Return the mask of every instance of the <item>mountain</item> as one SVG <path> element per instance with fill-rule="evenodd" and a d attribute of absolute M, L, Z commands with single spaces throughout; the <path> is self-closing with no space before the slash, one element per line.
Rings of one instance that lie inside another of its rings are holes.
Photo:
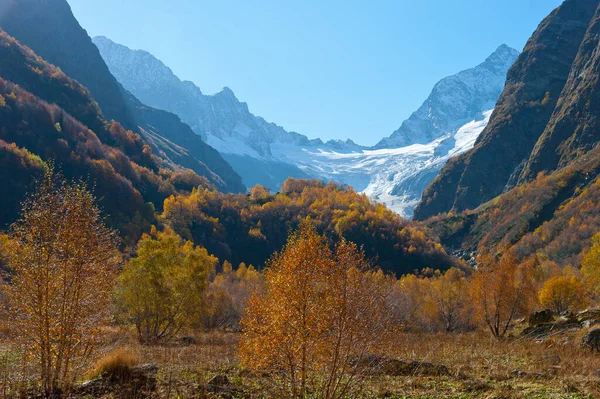
<path fill-rule="evenodd" d="M 308 175 L 292 165 L 280 161 L 271 153 L 270 145 L 274 143 L 283 143 L 300 146 L 312 143 L 308 138 L 299 134 L 287 132 L 282 128 L 250 113 L 247 104 L 239 101 L 229 88 L 225 88 L 220 92 L 213 95 L 206 95 L 192 82 L 182 81 L 164 64 L 146 51 L 133 50 L 115 43 L 104 37 L 97 37 L 93 40 L 113 74 L 126 89 L 130 91 L 145 104 L 177 114 L 185 122 L 191 126 L 194 131 L 215 148 L 234 166 L 247 186 L 262 184 L 276 189 L 287 177 L 308 177 Z"/>
<path fill-rule="evenodd" d="M 447 159 L 471 148 L 476 138 L 487 123 L 490 112 L 503 89 L 506 72 L 518 55 L 517 51 L 503 44 L 480 65 L 444 79 L 436 85 L 431 94 L 417 112 L 395 133 L 373 148 L 362 147 L 351 141 L 331 141 L 311 140 L 299 134 L 286 131 L 282 128 L 250 113 L 247 104 L 240 102 L 228 87 L 214 95 L 205 95 L 194 83 L 181 81 L 166 65 L 146 51 L 129 49 L 104 37 L 95 37 L 94 41 L 112 73 L 126 88 L 150 105 L 176 113 L 210 144 L 219 150 L 243 178 L 246 185 L 262 184 L 276 189 L 288 177 L 309 177 L 346 183 L 385 204 L 405 216 L 411 216 L 425 188 L 437 174 Z"/>
<path fill-rule="evenodd" d="M 506 73 L 518 56 L 518 52 L 506 45 L 502 45 L 481 64 L 473 68 L 462 71 L 455 75 L 444 78 L 435 85 L 430 95 L 418 110 L 414 113 L 389 137 L 382 140 L 377 144 L 375 148 L 395 148 L 402 147 L 417 143 L 422 144 L 430 143 L 451 131 L 456 131 L 463 125 L 478 117 L 482 111 L 492 110 L 503 89 L 506 79 Z"/>
<path fill-rule="evenodd" d="M 106 118 L 118 121 L 125 127 L 141 134 L 157 154 L 163 156 L 168 164 L 181 164 L 206 177 L 220 190 L 228 192 L 242 192 L 246 190 L 240 178 L 218 152 L 206 144 L 185 124 L 176 116 L 161 110 L 156 110 L 141 103 L 132 95 L 124 90 L 111 73 L 90 38 L 74 17 L 66 0 L 0 0 L 0 27 L 23 44 L 29 47 L 45 60 L 56 66 L 89 89 L 92 97 L 96 100 Z"/>
<path fill-rule="evenodd" d="M 425 193 L 423 200 L 416 211 L 416 218 L 425 220 L 421 223 L 447 247 L 472 256 L 486 254 L 494 255 L 509 250 L 520 260 L 532 259 L 544 268 L 573 266 L 578 267 L 591 245 L 593 235 L 600 231 L 600 135 L 598 123 L 600 115 L 600 2 L 587 0 L 567 0 L 543 21 L 528 42 L 526 48 L 508 74 L 508 82 L 488 125 L 471 151 L 450 160 Z"/>
<path fill-rule="evenodd" d="M 443 245 L 458 254 L 467 255 L 467 259 L 484 254 L 495 255 L 511 248 L 520 261 L 532 257 L 550 267 L 554 265 L 578 267 L 591 245 L 593 235 L 600 231 L 600 145 L 588 152 L 578 157 L 567 166 L 547 175 L 541 174 L 534 180 L 516 187 L 473 210 L 456 213 L 444 214 L 427 219 L 422 224 L 431 236 L 437 237 Z"/>
<path fill-rule="evenodd" d="M 425 189 L 449 159 L 470 149 L 479 135 L 486 126 L 496 101 L 504 86 L 506 72 L 520 53 L 503 44 L 480 65 L 444 79 L 436 84 L 430 95 L 420 108 L 390 137 L 383 140 L 374 148 L 344 151 L 320 149 L 314 150 L 303 148 L 301 152 L 297 152 L 296 162 L 305 170 L 347 183 L 405 216 L 410 218 Z M 292 151 L 287 149 L 288 156 Z"/>
<path fill-rule="evenodd" d="M 599 137 L 597 121 L 600 110 L 598 106 L 598 8 L 598 0 L 567 0 L 543 21 L 529 40 L 523 52 L 508 72 L 506 86 L 490 119 L 490 123 L 477 140 L 473 149 L 451 160 L 426 190 L 421 202 L 415 211 L 415 218 L 422 219 L 444 212 L 473 209 L 518 185 L 522 185 L 535 179 L 539 172 L 549 173 L 567 164 L 596 145 Z"/>
<path fill-rule="evenodd" d="M 180 171 L 163 168 L 162 162 L 142 140 L 140 136 L 126 130 L 118 123 L 104 120 L 98 105 L 86 88 L 40 57 L 0 29 L 0 172 L 2 187 L 0 229 L 4 229 L 16 220 L 26 193 L 52 161 L 66 178 L 86 180 L 93 188 L 103 209 L 110 215 L 107 221 L 113 227 L 120 229 L 126 244 L 133 244 L 139 236 L 154 220 L 154 209 L 160 209 L 165 199 L 179 192 L 184 174 Z M 198 176 L 187 178 L 198 184 L 209 185 Z"/>
<path fill-rule="evenodd" d="M 285 244 L 289 232 L 297 227 L 308 216 L 333 243 L 343 236 L 363 247 L 370 258 L 376 258 L 382 269 L 404 274 L 418 268 L 435 266 L 441 269 L 462 266 L 461 262 L 447 254 L 439 244 L 425 236 L 415 225 L 347 187 L 319 181 L 288 179 L 282 187 L 282 193 L 273 195 L 259 189 L 251 191 L 251 195 L 218 192 L 204 179 L 189 170 L 165 167 L 165 159 L 158 157 L 140 135 L 127 130 L 117 122 L 105 120 L 99 107 L 88 89 L 66 75 L 0 29 L 0 165 L 0 180 L 3 186 L 0 201 L 0 231 L 4 231 L 18 218 L 23 200 L 47 168 L 54 164 L 59 172 L 69 179 L 87 181 L 96 196 L 110 226 L 119 230 L 127 249 L 132 248 L 142 234 L 160 221 L 218 256 L 222 261 L 247 262 L 260 266 Z"/>

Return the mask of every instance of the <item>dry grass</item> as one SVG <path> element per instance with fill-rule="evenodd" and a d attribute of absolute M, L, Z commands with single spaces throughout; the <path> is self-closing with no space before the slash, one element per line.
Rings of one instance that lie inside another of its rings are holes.
<path fill-rule="evenodd" d="M 132 367 L 138 364 L 138 358 L 137 354 L 127 348 L 119 348 L 108 353 L 99 361 L 88 375 L 87 379 L 93 379 L 103 375 L 113 377 L 122 377 L 128 374 L 131 368 Z"/>
<path fill-rule="evenodd" d="M 422 361 L 448 366 L 451 375 L 432 377 L 415 375 L 401 377 L 377 376 L 366 379 L 361 393 L 353 393 L 349 398 L 431 399 L 438 398 L 470 399 L 517 398 L 571 398 L 576 399 L 600 397 L 600 355 L 579 347 L 583 331 L 554 337 L 540 342 L 515 338 L 499 342 L 483 332 L 453 335 L 405 334 L 398 335 L 388 356 L 408 361 Z M 226 374 L 235 389 L 243 393 L 242 398 L 282 398 L 283 393 L 276 377 L 240 371 L 236 350 L 239 336 L 233 333 L 212 332 L 196 334 L 184 340 L 161 346 L 141 346 L 136 341 L 134 335 L 115 329 L 107 332 L 104 344 L 105 355 L 95 368 L 94 375 L 139 363 L 156 363 L 159 367 L 157 398 L 213 398 L 202 389 L 215 374 Z"/>
<path fill-rule="evenodd" d="M 539 342 L 527 339 L 511 339 L 500 342 L 484 332 L 451 335 L 413 334 L 398 335 L 392 352 L 388 356 L 408 361 L 423 361 L 446 366 L 450 369 L 450 376 L 430 377 L 417 376 L 395 377 L 383 376 L 371 377 L 365 381 L 363 392 L 354 394 L 351 398 L 369 398 L 422 399 L 445 398 L 467 399 L 474 398 L 591 398 L 600 397 L 600 355 L 578 347 L 583 332 L 555 337 Z M 214 332 L 194 335 L 193 344 L 174 344 L 162 346 L 141 346 L 124 337 L 120 342 L 129 341 L 128 348 L 136 354 L 142 363 L 153 362 L 160 366 L 159 397 L 204 398 L 195 387 L 202 386 L 216 374 L 226 374 L 237 388 L 250 398 L 282 398 L 282 393 L 275 379 L 270 376 L 254 374 L 240 370 L 236 353 L 238 334 Z"/>

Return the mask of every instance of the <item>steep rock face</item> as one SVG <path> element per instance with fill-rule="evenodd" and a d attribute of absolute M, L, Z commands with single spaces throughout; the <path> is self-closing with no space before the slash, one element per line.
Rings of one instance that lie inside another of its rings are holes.
<path fill-rule="evenodd" d="M 600 6 L 590 24 L 571 69 L 568 80 L 564 88 L 555 110 L 544 132 L 535 147 L 521 175 L 520 182 L 525 182 L 534 179 L 539 172 L 547 172 L 563 166 L 595 146 L 600 138 Z"/>
<path fill-rule="evenodd" d="M 158 154 L 162 151 L 155 145 L 162 144 L 166 145 L 164 153 L 174 144 L 181 147 L 190 142 L 194 150 L 179 149 L 179 153 L 186 153 L 185 157 L 172 157 L 168 160 L 178 165 L 179 160 L 183 160 L 184 166 L 208 178 L 219 190 L 227 192 L 244 192 L 245 188 L 240 177 L 216 151 L 205 143 L 186 125 L 175 115 L 146 106 L 124 90 L 109 70 L 91 39 L 74 17 L 66 0 L 0 0 L 0 27 L 23 44 L 31 48 L 45 60 L 59 67 L 68 75 L 87 87 L 100 106 L 105 116 L 119 122 L 126 127 L 140 133 L 151 132 L 165 139 L 150 142 Z"/>
<path fill-rule="evenodd" d="M 377 144 L 376 148 L 395 148 L 402 147 L 417 143 L 422 144 L 429 143 L 438 138 L 474 119 L 483 111 L 492 109 L 504 87 L 507 71 L 516 59 L 519 52 L 503 44 L 480 65 L 443 79 L 435 85 L 430 95 L 423 105 L 404 122 L 400 128 L 389 137 L 382 140 Z"/>
<path fill-rule="evenodd" d="M 474 148 L 446 166 L 426 190 L 421 202 L 415 211 L 415 217 L 420 220 L 442 212 L 472 209 L 502 193 L 516 184 L 535 146 L 549 123 L 566 84 L 581 45 L 598 5 L 597 0 L 567 0 L 543 21 L 528 42 L 523 52 L 508 72 L 506 86 L 493 113 L 489 124 L 477 141 Z"/>

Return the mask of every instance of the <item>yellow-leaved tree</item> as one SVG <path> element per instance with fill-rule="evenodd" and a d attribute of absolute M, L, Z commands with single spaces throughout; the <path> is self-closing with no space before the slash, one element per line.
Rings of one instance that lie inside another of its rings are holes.
<path fill-rule="evenodd" d="M 12 325 L 24 350 L 37 364 L 42 387 L 46 396 L 54 394 L 57 390 L 67 388 L 73 383 L 93 356 L 103 323 L 110 314 L 110 295 L 112 291 L 116 267 L 121 258 L 117 250 L 116 233 L 104 227 L 100 212 L 94 197 L 81 182 L 69 183 L 55 173 L 51 165 L 36 190 L 24 203 L 22 218 L 11 228 L 10 263 L 10 283 L 7 288 Z"/>
<path fill-rule="evenodd" d="M 159 233 L 153 226 L 151 235 L 145 234 L 138 243 L 137 254 L 125 267 L 119 278 L 116 293 L 116 301 L 120 317 L 135 326 L 139 341 L 147 344 L 170 340 L 185 327 L 198 322 L 203 310 L 203 295 L 207 285 L 207 279 L 218 260 L 214 257 L 209 255 L 205 248 L 195 247 L 192 242 L 185 242 L 175 233 L 169 229 Z"/>
<path fill-rule="evenodd" d="M 592 238 L 592 246 L 582 261 L 582 267 L 581 271 L 583 275 L 585 284 L 596 297 L 600 296 L 600 232 Z"/>
<path fill-rule="evenodd" d="M 463 271 L 455 268 L 451 268 L 441 276 L 432 279 L 429 290 L 424 294 L 427 302 L 426 308 L 433 323 L 439 330 L 449 333 L 469 327 L 471 322 L 473 309 L 471 297 L 468 294 L 468 282 Z"/>
<path fill-rule="evenodd" d="M 305 222 L 298 231 L 291 235 L 285 248 L 271 259 L 268 265 L 264 292 L 252 296 L 241 323 L 243 331 L 239 348 L 243 367 L 284 373 L 291 398 L 305 398 L 309 393 L 324 398 L 340 398 L 349 396 L 361 380 L 358 376 L 369 354 L 379 353 L 388 342 L 389 323 L 391 317 L 388 306 L 388 285 L 379 284 L 362 252 L 352 243 L 342 240 L 332 251 L 323 237 L 318 235 L 311 223 Z"/>
<path fill-rule="evenodd" d="M 479 266 L 472 279 L 472 293 L 476 312 L 475 317 L 487 326 L 495 337 L 500 338 L 505 336 L 513 320 L 520 315 L 526 315 L 533 306 L 535 298 L 534 272 L 533 261 L 528 261 L 521 264 L 517 262 L 514 255 L 509 250 L 499 260 L 486 254 L 479 259 Z"/>
<path fill-rule="evenodd" d="M 569 276 L 560 276 L 551 278 L 546 281 L 539 293 L 539 301 L 542 306 L 552 309 L 556 314 L 560 314 L 566 311 L 575 311 L 582 310 L 588 303 L 585 285 L 575 275 Z"/>

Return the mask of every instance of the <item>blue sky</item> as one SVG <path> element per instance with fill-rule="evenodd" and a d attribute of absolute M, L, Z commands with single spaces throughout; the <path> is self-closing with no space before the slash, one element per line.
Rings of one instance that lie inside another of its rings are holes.
<path fill-rule="evenodd" d="M 361 144 L 373 144 L 392 133 L 422 102 L 439 79 L 480 63 L 502 43 L 521 50 L 536 27 L 551 10 L 560 4 L 561 0 L 363 0 L 307 0 L 299 1 L 277 0 L 68 0 L 76 17 L 91 36 L 104 35 L 131 48 L 147 50 L 167 64 L 180 78 L 193 81 L 207 94 L 215 93 L 225 86 L 230 87 L 241 101 L 247 102 L 252 112 L 293 131 L 324 139 L 352 139 Z"/>

